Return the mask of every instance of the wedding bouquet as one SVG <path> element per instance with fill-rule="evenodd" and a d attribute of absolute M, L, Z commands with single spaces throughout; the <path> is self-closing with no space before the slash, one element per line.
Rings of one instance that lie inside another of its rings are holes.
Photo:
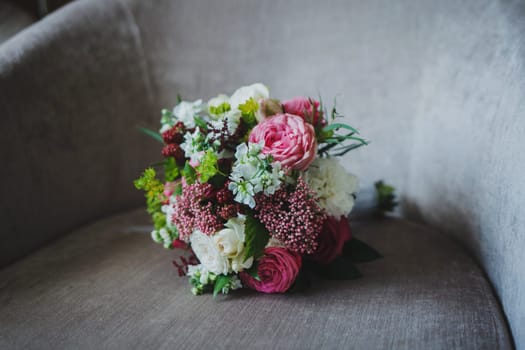
<path fill-rule="evenodd" d="M 259 83 L 240 88 L 230 96 L 220 95 L 204 103 L 200 100 L 192 102 L 179 100 L 173 111 L 163 109 L 159 133 L 142 128 L 144 132 L 163 143 L 162 154 L 165 160 L 147 169 L 135 183 L 136 188 L 146 191 L 147 207 L 153 221 L 152 239 L 167 248 L 179 248 L 189 251 L 174 263 L 181 275 L 188 275 L 194 295 L 212 291 L 214 295 L 245 287 L 266 293 L 282 293 L 297 285 L 312 271 L 322 277 L 340 279 L 356 278 L 360 274 L 352 263 L 374 259 L 378 256 L 370 247 L 352 237 L 347 216 L 353 207 L 359 179 L 346 171 L 337 158 L 367 143 L 353 127 L 336 121 L 340 116 L 334 107 L 328 115 L 319 101 L 304 96 L 282 101 L 270 97 L 268 88 Z M 155 168 L 161 168 L 163 178 L 162 182 Z"/>

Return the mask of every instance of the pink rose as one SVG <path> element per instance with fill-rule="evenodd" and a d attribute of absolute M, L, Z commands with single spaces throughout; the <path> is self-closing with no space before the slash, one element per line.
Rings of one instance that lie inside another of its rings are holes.
<path fill-rule="evenodd" d="M 301 256 L 284 248 L 278 247 L 271 247 L 265 249 L 263 257 L 258 262 L 258 274 L 260 281 L 254 278 L 249 274 L 243 271 L 240 275 L 243 285 L 260 292 L 267 293 L 283 293 L 289 289 L 294 283 L 302 264 Z"/>
<path fill-rule="evenodd" d="M 343 216 L 339 219 L 332 217 L 328 217 L 325 221 L 321 232 L 318 237 L 318 248 L 314 253 L 308 256 L 309 259 L 322 264 L 327 264 L 333 261 L 337 256 L 341 255 L 345 242 L 351 239 L 351 232 L 348 219 Z"/>
<path fill-rule="evenodd" d="M 317 149 L 317 143 L 313 126 L 304 122 L 301 117 L 289 114 L 278 114 L 261 122 L 253 128 L 249 136 L 249 142 L 254 143 L 264 143 L 262 151 L 265 154 L 271 154 L 274 160 L 280 162 L 283 167 L 300 170 L 305 170 L 315 158 Z"/>
<path fill-rule="evenodd" d="M 282 104 L 284 112 L 296 115 L 301 117 L 307 122 L 315 126 L 319 122 L 319 118 L 321 115 L 319 108 L 320 104 L 319 101 L 313 100 L 306 97 L 296 97 L 289 100 L 283 101 Z"/>

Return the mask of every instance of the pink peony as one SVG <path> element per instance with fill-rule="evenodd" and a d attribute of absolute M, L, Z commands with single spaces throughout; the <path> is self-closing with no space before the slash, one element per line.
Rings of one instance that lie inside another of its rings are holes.
<path fill-rule="evenodd" d="M 264 142 L 262 152 L 265 154 L 271 154 L 275 161 L 279 161 L 283 167 L 300 170 L 305 170 L 315 158 L 317 149 L 317 143 L 314 129 L 311 124 L 305 123 L 301 117 L 290 114 L 279 114 L 264 120 L 253 128 L 249 136 L 249 142 L 254 143 Z"/>
<path fill-rule="evenodd" d="M 267 293 L 285 293 L 293 284 L 298 274 L 302 264 L 302 260 L 300 255 L 292 252 L 284 248 L 277 247 L 265 248 L 263 257 L 258 262 L 258 274 L 260 281 L 254 278 L 246 272 L 242 272 L 240 275 L 243 285 L 260 292 Z"/>
<path fill-rule="evenodd" d="M 348 219 L 343 216 L 339 219 L 334 217 L 328 217 L 325 221 L 321 232 L 318 237 L 318 246 L 316 251 L 312 254 L 308 256 L 309 259 L 322 264 L 327 264 L 331 262 L 342 253 L 345 242 L 351 239 L 351 232 Z"/>
<path fill-rule="evenodd" d="M 321 113 L 319 109 L 320 104 L 319 101 L 313 100 L 306 97 L 296 97 L 282 102 L 283 109 L 285 113 L 293 114 L 301 117 L 307 122 L 316 126 L 321 116 Z"/>

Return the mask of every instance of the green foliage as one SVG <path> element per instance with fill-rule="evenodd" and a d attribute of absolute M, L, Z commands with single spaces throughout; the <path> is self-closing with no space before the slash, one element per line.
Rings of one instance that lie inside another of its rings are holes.
<path fill-rule="evenodd" d="M 318 151 L 318 155 L 342 156 L 349 152 L 358 148 L 369 144 L 368 141 L 358 136 L 360 131 L 345 123 L 336 123 L 334 122 L 320 129 L 317 133 L 320 145 Z M 344 117 L 338 113 L 335 106 L 336 102 L 334 98 L 334 106 L 331 111 L 331 119 L 333 120 Z M 349 131 L 345 134 L 340 134 L 336 132 L 340 130 L 344 130 Z"/>
<path fill-rule="evenodd" d="M 215 283 L 213 291 L 213 296 L 216 297 L 219 293 L 223 292 L 221 293 L 227 294 L 230 288 L 230 287 L 233 283 L 233 279 L 231 275 L 218 275 L 216 281 L 215 279 Z"/>
<path fill-rule="evenodd" d="M 229 103 L 227 102 L 225 102 L 218 106 L 209 106 L 210 113 L 216 115 L 220 115 L 230 111 L 231 107 Z"/>
<path fill-rule="evenodd" d="M 241 112 L 241 116 L 243 120 L 248 126 L 250 128 L 254 126 L 257 122 L 255 116 L 256 113 L 259 107 L 258 103 L 255 99 L 251 98 L 248 100 L 243 104 L 238 107 Z"/>
<path fill-rule="evenodd" d="M 137 189 L 145 191 L 145 196 L 147 200 L 147 209 L 148 213 L 153 214 L 159 211 L 161 207 L 164 200 L 163 191 L 164 191 L 164 187 L 163 183 L 156 178 L 156 173 L 153 168 L 149 168 L 144 171 L 142 176 L 138 179 L 134 181 L 134 184 Z"/>
<path fill-rule="evenodd" d="M 149 136 L 154 139 L 162 143 L 164 143 L 162 136 L 158 133 L 150 129 L 142 127 L 139 127 L 138 130 Z"/>
<path fill-rule="evenodd" d="M 258 281 L 260 281 L 260 277 L 258 273 L 258 264 L 255 260 L 251 268 L 247 270 L 244 271 L 251 276 L 253 278 Z"/>
<path fill-rule="evenodd" d="M 359 263 L 364 263 L 373 261 L 383 257 L 377 251 L 362 241 L 355 238 L 353 238 L 346 243 L 343 249 L 343 256 L 350 258 L 352 262 Z"/>
<path fill-rule="evenodd" d="M 252 256 L 257 259 L 263 255 L 264 249 L 268 242 L 270 238 L 270 236 L 265 226 L 250 213 L 246 215 L 245 230 L 246 239 L 245 243 L 246 247 L 245 251 L 244 260 L 245 261 Z"/>
<path fill-rule="evenodd" d="M 160 230 L 160 229 L 165 227 L 166 225 L 166 215 L 162 212 L 159 211 L 152 214 L 152 219 L 154 226 L 156 230 Z"/>
<path fill-rule="evenodd" d="M 167 158 L 164 164 L 165 174 L 165 180 L 170 182 L 175 180 L 180 177 L 180 170 L 174 158 L 172 157 L 168 157 L 170 158 Z"/>
<path fill-rule="evenodd" d="M 188 161 L 186 161 L 185 165 L 182 171 L 182 175 L 183 175 L 185 179 L 187 184 L 194 184 L 197 178 L 197 174 L 194 168 L 190 165 Z"/>
<path fill-rule="evenodd" d="M 200 163 L 196 169 L 199 174 L 201 183 L 207 183 L 211 178 L 217 174 L 219 170 L 218 165 L 218 159 L 217 155 L 212 149 L 208 149 L 204 155 Z"/>
<path fill-rule="evenodd" d="M 199 127 L 201 131 L 205 132 L 208 129 L 208 125 L 206 121 L 200 117 L 196 115 L 194 117 L 195 124 Z"/>
<path fill-rule="evenodd" d="M 375 183 L 376 194 L 377 196 L 377 209 L 378 213 L 382 214 L 393 211 L 395 207 L 399 204 L 396 200 L 395 189 L 393 186 L 385 184 L 382 180 Z"/>

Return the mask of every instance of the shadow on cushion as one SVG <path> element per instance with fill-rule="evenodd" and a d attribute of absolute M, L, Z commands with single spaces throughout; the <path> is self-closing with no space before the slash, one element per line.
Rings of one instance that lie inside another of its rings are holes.
<path fill-rule="evenodd" d="M 353 224 L 355 235 L 373 245 L 384 255 L 384 259 L 359 266 L 365 277 L 352 281 L 322 282 L 301 293 L 290 295 L 264 295 L 245 290 L 215 300 L 210 296 L 193 297 L 186 278 L 179 278 L 170 262 L 178 253 L 165 250 L 150 240 L 148 219 L 141 209 L 98 222 L 74 232 L 23 260 L 0 271 L 0 348 L 121 348 L 218 349 L 247 347 L 261 349 L 349 349 L 511 349 L 508 331 L 500 309 L 487 281 L 478 267 L 454 242 L 427 228 L 403 220 L 391 219 Z"/>

